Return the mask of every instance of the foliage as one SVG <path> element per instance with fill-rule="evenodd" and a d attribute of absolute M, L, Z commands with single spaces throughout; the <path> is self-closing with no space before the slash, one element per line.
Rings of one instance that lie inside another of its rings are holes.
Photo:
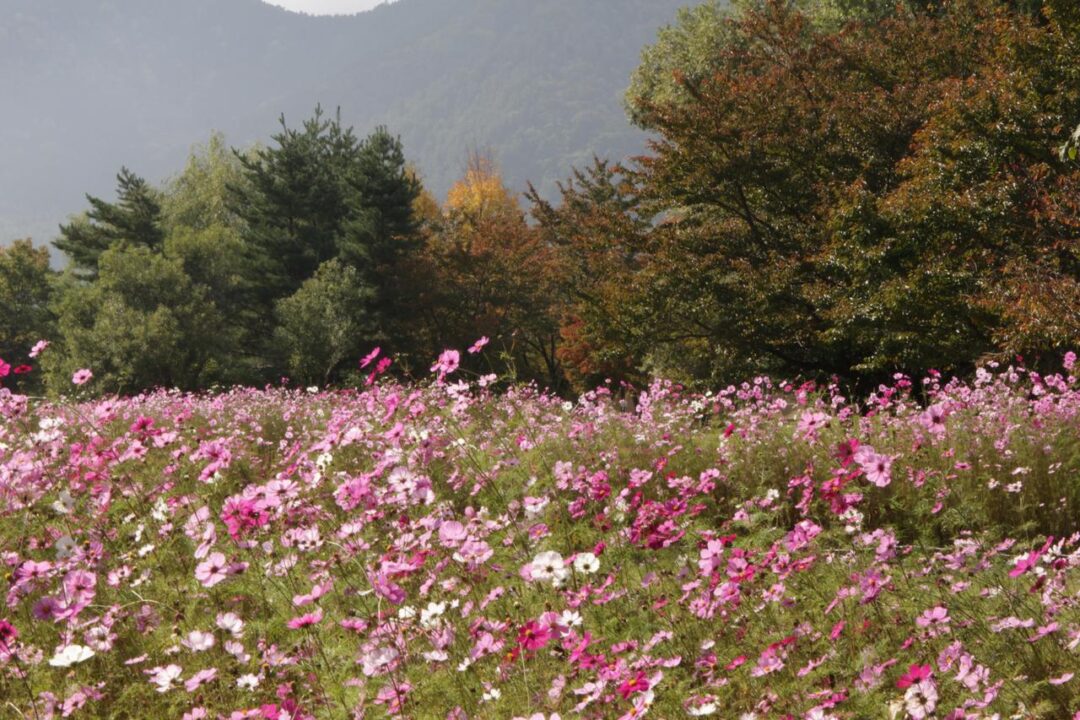
<path fill-rule="evenodd" d="M 117 177 L 117 201 L 113 204 L 87 194 L 91 209 L 60 228 L 60 236 L 52 243 L 70 258 L 75 270 L 86 277 L 96 278 L 101 253 L 117 245 L 148 248 L 152 250 L 160 249 L 164 239 L 159 194 L 143 179 L 123 167 Z"/>
<path fill-rule="evenodd" d="M 178 259 L 168 258 L 145 247 L 116 246 L 100 254 L 97 281 L 86 285 L 68 274 L 54 306 L 62 343 L 47 354 L 45 368 L 50 385 L 57 391 L 69 387 L 73 373 L 79 368 L 92 368 L 98 392 L 131 393 L 157 386 L 191 389 L 205 387 L 220 379 L 222 347 L 231 335 L 224 319 L 207 299 L 204 288 L 193 284 Z"/>
<path fill-rule="evenodd" d="M 278 352 L 284 357 L 291 378 L 306 385 L 312 383 L 325 385 L 335 378 L 334 374 L 346 360 L 357 358 L 361 348 L 375 338 L 377 330 L 368 310 L 373 292 L 353 266 L 332 259 L 323 263 L 312 277 L 305 281 L 295 293 L 277 303 L 278 326 L 277 331 Z"/>
<path fill-rule="evenodd" d="M 585 389 L 611 378 L 623 379 L 635 374 L 635 358 L 645 357 L 650 350 L 649 341 L 641 336 L 641 306 L 633 301 L 633 287 L 648 250 L 647 239 L 651 231 L 649 219 L 638 212 L 638 190 L 623 168 L 595 158 L 592 166 L 585 170 L 575 170 L 573 178 L 560 186 L 561 197 L 558 205 L 545 201 L 534 187 L 527 196 L 532 204 L 531 211 L 545 243 L 556 250 L 559 260 L 558 287 L 565 300 L 558 355 L 577 389 Z"/>
<path fill-rule="evenodd" d="M 254 329 L 254 344 L 247 352 L 268 357 L 274 353 L 259 342 L 272 336 L 274 304 L 298 291 L 323 263 L 336 258 L 355 269 L 372 291 L 367 312 L 382 332 L 389 332 L 398 318 L 396 300 L 401 290 L 394 281 L 396 265 L 418 248 L 418 229 L 413 216 L 413 204 L 421 191 L 414 174 L 407 167 L 400 141 L 380 127 L 362 141 L 341 124 L 340 116 L 326 120 L 318 107 L 300 129 L 289 128 L 281 118 L 282 131 L 272 137 L 274 146 L 254 149 L 248 156 L 237 155 L 243 168 L 244 185 L 232 185 L 231 210 L 244 221 L 242 235 L 246 255 L 245 266 Z"/>
<path fill-rule="evenodd" d="M 245 186 L 244 166 L 240 158 L 250 156 L 246 154 L 237 155 L 229 147 L 224 136 L 215 131 L 207 142 L 192 149 L 184 169 L 167 183 L 162 199 L 165 226 L 169 230 L 180 227 L 198 231 L 214 228 L 226 228 L 240 234 L 245 224 L 230 203 L 232 192 L 244 193 L 250 191 Z"/>
<path fill-rule="evenodd" d="M 659 135 L 632 175 L 638 199 L 630 212 L 651 222 L 647 240 L 598 229 L 591 242 L 637 262 L 627 279 L 586 301 L 593 316 L 580 323 L 590 337 L 633 337 L 619 326 L 633 326 L 637 365 L 661 374 L 718 380 L 753 371 L 839 376 L 873 383 L 897 371 L 937 368 L 962 371 L 989 354 L 1048 354 L 1076 341 L 1074 321 L 1051 303 L 1077 294 L 1074 169 L 1058 157 L 1064 119 L 1080 117 L 1072 36 L 1060 25 L 1018 7 L 967 1 L 924 9 L 919 2 L 873 23 L 855 13 L 841 24 L 818 22 L 797 4 L 774 0 L 748 4 L 733 14 L 712 3 L 687 12 L 647 51 L 627 98 L 636 122 Z M 618 339 L 608 350 L 623 354 Z M 621 317 L 604 311 L 622 307 Z"/>
<path fill-rule="evenodd" d="M 254 149 L 249 155 L 237 155 L 243 168 L 243 184 L 232 186 L 231 210 L 244 220 L 244 239 L 251 248 L 265 297 L 276 298 L 293 293 L 323 262 L 338 257 L 361 272 L 369 281 L 377 279 L 380 271 L 391 265 L 409 248 L 416 230 L 411 208 L 420 191 L 418 183 L 406 164 L 400 141 L 380 127 L 362 141 L 341 124 L 340 117 L 326 120 L 320 107 L 299 129 L 289 128 L 281 118 L 282 131 L 272 137 L 275 146 Z"/>
<path fill-rule="evenodd" d="M 49 337 L 53 319 L 48 308 L 51 292 L 50 280 L 53 274 L 49 267 L 49 253 L 47 247 L 35 248 L 30 240 L 16 240 L 12 245 L 0 249 L 0 307 L 3 311 L 0 315 L 0 359 L 11 368 L 26 368 L 31 359 L 29 354 L 36 343 Z M 9 387 L 37 386 L 37 378 L 21 372 L 6 383 Z"/>
<path fill-rule="evenodd" d="M 555 391 L 564 387 L 563 367 L 557 355 L 562 305 L 559 278 L 563 270 L 554 253 L 534 227 L 529 226 L 516 198 L 507 188 L 492 158 L 472 153 L 464 176 L 453 186 L 437 220 L 429 223 L 426 247 L 416 268 L 409 300 L 402 306 L 413 320 L 404 330 L 415 338 L 415 354 L 426 371 L 426 360 L 446 347 L 465 346 L 484 336 L 492 344 L 479 363 L 465 361 L 475 370 L 485 370 L 520 381 L 536 380 Z"/>

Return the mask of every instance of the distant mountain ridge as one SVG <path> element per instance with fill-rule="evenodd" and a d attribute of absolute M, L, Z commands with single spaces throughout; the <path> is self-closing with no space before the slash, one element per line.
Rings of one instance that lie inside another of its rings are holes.
<path fill-rule="evenodd" d="M 180 169 L 190 147 L 218 129 L 237 147 L 268 140 L 282 112 L 292 126 L 309 117 L 316 103 L 331 111 L 340 106 L 343 120 L 362 134 L 381 123 L 402 137 L 408 157 L 420 167 L 428 187 L 441 196 L 462 170 L 468 150 L 491 148 L 512 187 L 522 189 L 528 180 L 547 190 L 595 153 L 618 159 L 641 151 L 643 136 L 626 121 L 621 98 L 641 49 L 687 0 L 401 0 L 352 17 L 303 16 L 254 0 L 0 0 L 0 237 L 0 243 L 31 233 L 39 243 L 53 239 L 57 222 L 85 208 L 84 192 L 111 197 L 115 174 L 123 164 L 155 183 Z"/>

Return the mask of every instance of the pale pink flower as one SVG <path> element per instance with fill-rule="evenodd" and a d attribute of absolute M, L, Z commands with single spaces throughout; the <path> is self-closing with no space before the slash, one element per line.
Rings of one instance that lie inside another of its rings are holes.
<path fill-rule="evenodd" d="M 189 692 L 194 692 L 198 687 L 215 679 L 217 675 L 217 668 L 209 668 L 199 671 L 184 683 L 185 689 Z"/>
<path fill-rule="evenodd" d="M 872 451 L 860 455 L 857 460 L 866 475 L 868 481 L 875 486 L 884 488 L 890 484 L 891 480 L 891 469 L 893 458 L 889 456 L 881 454 Z"/>
<path fill-rule="evenodd" d="M 224 555 L 218 551 L 210 554 L 208 558 L 197 566 L 195 570 L 195 576 L 203 586 L 208 588 L 213 586 L 226 579 L 228 575 L 228 564 Z"/>
<path fill-rule="evenodd" d="M 181 643 L 183 645 L 194 652 L 203 652 L 212 648 L 215 644 L 215 639 L 212 633 L 195 630 L 188 634 Z"/>

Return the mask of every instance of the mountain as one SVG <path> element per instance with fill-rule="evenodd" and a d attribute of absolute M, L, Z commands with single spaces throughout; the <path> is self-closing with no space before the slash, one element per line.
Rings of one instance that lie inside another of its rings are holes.
<path fill-rule="evenodd" d="M 401 0 L 355 16 L 313 17 L 289 12 L 256 0 L 0 0 L 0 242 L 31 234 L 40 242 L 51 240 L 58 222 L 86 207 L 84 193 L 112 197 L 115 173 L 123 165 L 156 182 L 179 170 L 191 146 L 218 129 L 237 147 L 268 140 L 283 113 L 290 125 L 299 125 L 319 102 L 363 135 L 381 123 L 402 137 L 408 156 L 422 171 L 426 185 L 440 197 L 461 173 L 469 149 L 491 149 L 511 186 L 522 190 L 528 180 L 550 193 L 557 181 L 595 154 L 618 159 L 641 151 L 644 137 L 625 118 L 621 97 L 643 48 L 687 0 Z"/>

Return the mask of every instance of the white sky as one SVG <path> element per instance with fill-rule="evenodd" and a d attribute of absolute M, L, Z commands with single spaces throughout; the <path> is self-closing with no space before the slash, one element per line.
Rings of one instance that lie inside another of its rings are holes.
<path fill-rule="evenodd" d="M 384 0 L 263 0 L 270 3 L 294 11 L 315 14 L 349 14 L 368 10 L 384 2 Z"/>

